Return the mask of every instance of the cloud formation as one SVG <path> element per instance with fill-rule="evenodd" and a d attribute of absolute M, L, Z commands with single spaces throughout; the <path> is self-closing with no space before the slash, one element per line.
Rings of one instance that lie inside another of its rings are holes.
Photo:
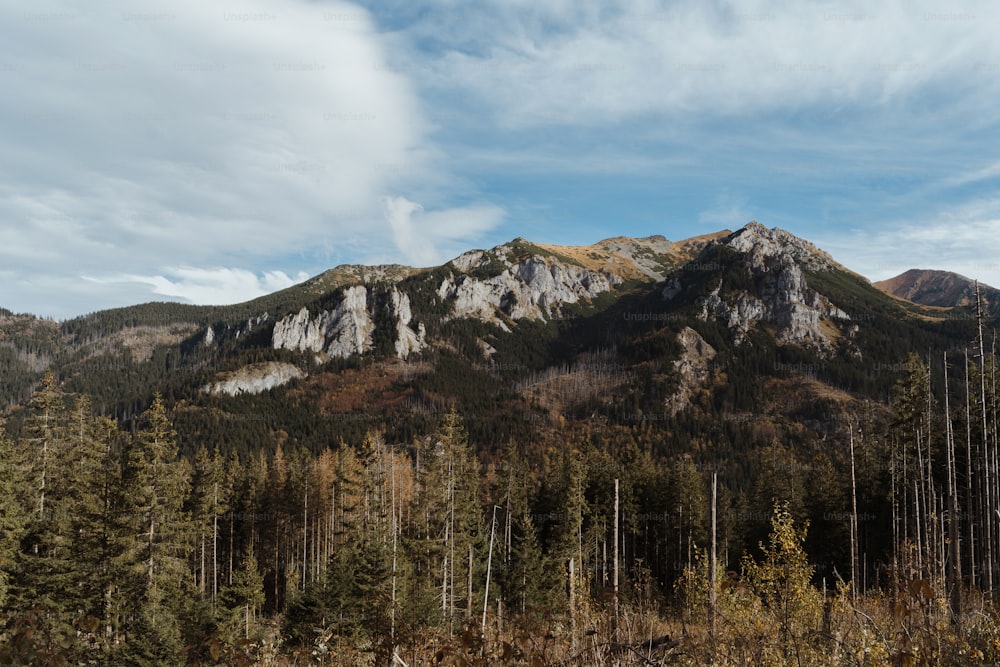
<path fill-rule="evenodd" d="M 0 306 L 61 317 L 160 297 L 233 301 L 303 272 L 313 275 L 339 263 L 437 264 L 465 250 L 523 236 L 546 242 L 585 243 L 621 234 L 679 239 L 756 219 L 817 241 L 852 269 L 885 277 L 876 267 L 989 263 L 997 200 L 1000 194 L 995 138 L 1000 130 L 1000 41 L 993 39 L 1000 7 L 972 0 L 945 7 L 931 0 L 818 3 L 750 0 L 695 4 L 658 0 L 580 2 L 516 0 L 375 0 L 364 7 L 341 0 L 245 0 L 223 7 L 190 0 L 78 4 L 53 0 L 43 9 L 0 7 L 0 285 Z"/>
<path fill-rule="evenodd" d="M 501 208 L 493 206 L 462 207 L 430 212 L 425 211 L 422 206 L 404 197 L 387 197 L 384 202 L 385 218 L 391 226 L 394 242 L 406 261 L 417 266 L 432 266 L 447 261 L 467 248 L 460 249 L 455 244 L 476 238 L 498 225 L 505 214 Z M 444 249 L 453 254 L 449 256 L 442 253 Z"/>
<path fill-rule="evenodd" d="M 250 300 L 291 286 L 307 279 L 309 274 L 299 273 L 294 279 L 280 271 L 270 271 L 258 276 L 250 271 L 224 268 L 206 269 L 180 267 L 170 270 L 168 276 L 160 275 L 145 276 L 139 275 L 124 276 L 103 280 L 108 282 L 145 284 L 151 286 L 154 294 L 172 299 L 178 299 L 198 304 L 222 304 Z"/>
<path fill-rule="evenodd" d="M 83 311 L 117 304 L 120 294 L 92 291 L 114 285 L 113 276 L 158 276 L 131 284 L 131 300 L 142 300 L 141 284 L 156 294 L 199 302 L 239 300 L 274 282 L 250 277 L 307 267 L 317 272 L 344 258 L 338 250 L 344 240 L 362 235 L 368 253 L 394 251 L 381 209 L 381 199 L 391 192 L 417 192 L 438 178 L 420 102 L 406 78 L 383 67 L 381 39 L 367 10 L 344 2 L 311 3 L 300 0 L 244 0 L 233 6 L 185 0 L 159 0 L 140 4 L 53 2 L 43 10 L 10 6 L 0 9 L 0 74 L 3 83 L 0 182 L 0 262 L 20 283 L 0 288 L 0 303 L 14 309 L 69 315 L 51 292 L 53 280 L 74 284 L 84 274 L 100 280 L 74 286 Z M 435 244 L 433 227 L 422 234 L 426 243 Z M 173 270 L 180 282 L 161 277 Z"/>
<path fill-rule="evenodd" d="M 984 3 L 962 3 L 947 7 L 928 1 L 871 3 L 854 0 L 836 3 L 764 2 L 683 3 L 643 0 L 627 3 L 529 3 L 492 0 L 473 8 L 433 2 L 439 11 L 426 13 L 425 31 L 436 31 L 429 23 L 443 23 L 440 33 L 464 24 L 467 43 L 437 53 L 425 81 L 443 90 L 454 88 L 475 94 L 494 120 L 510 125 L 602 125 L 651 115 L 669 118 L 698 112 L 715 116 L 742 116 L 779 110 L 785 112 L 825 106 L 831 111 L 848 106 L 874 108 L 906 101 L 933 86 L 975 83 L 977 88 L 963 91 L 962 100 L 996 94 L 1000 47 L 993 34 L 1000 8 Z"/>

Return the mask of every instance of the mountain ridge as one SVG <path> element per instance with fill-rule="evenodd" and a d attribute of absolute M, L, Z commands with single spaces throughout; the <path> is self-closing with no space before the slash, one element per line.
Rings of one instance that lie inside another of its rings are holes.
<path fill-rule="evenodd" d="M 975 286 L 978 282 L 984 310 L 995 314 L 1000 305 L 1000 290 L 957 273 L 948 271 L 916 268 L 906 271 L 892 278 L 872 283 L 878 288 L 896 297 L 925 306 L 945 308 L 966 307 L 974 310 L 976 306 L 976 291 Z"/>
<path fill-rule="evenodd" d="M 100 410 L 127 421 L 147 406 L 154 392 L 163 393 L 184 418 L 179 426 L 187 447 L 209 432 L 224 446 L 273 448 L 277 437 L 290 437 L 310 447 L 345 438 L 372 422 L 391 424 L 400 438 L 452 404 L 480 417 L 471 430 L 481 442 L 530 433 L 562 419 L 589 419 L 594 415 L 629 428 L 652 420 L 703 419 L 706 425 L 760 409 L 762 386 L 793 387 L 806 397 L 775 408 L 787 421 L 799 419 L 790 406 L 828 403 L 884 397 L 896 379 L 887 369 L 902 367 L 908 346 L 955 347 L 954 340 L 968 337 L 968 321 L 942 319 L 938 312 L 892 298 L 803 238 L 756 223 L 672 243 L 664 237 L 612 237 L 584 247 L 538 244 L 519 238 L 489 249 L 470 250 L 435 268 L 343 265 L 279 292 L 228 307 L 157 303 L 99 312 L 61 323 L 23 316 L 0 316 L 0 401 L 14 415 L 46 369 L 53 369 L 68 389 L 91 394 Z M 222 428 L 246 410 L 269 416 L 227 432 Z M 335 417 L 344 410 L 366 412 L 365 420 Z M 810 381 L 788 384 L 796 376 Z"/>

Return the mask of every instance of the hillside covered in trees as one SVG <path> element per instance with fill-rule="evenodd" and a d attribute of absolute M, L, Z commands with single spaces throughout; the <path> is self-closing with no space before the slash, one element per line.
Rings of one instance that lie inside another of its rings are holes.
<path fill-rule="evenodd" d="M 758 449 L 746 488 L 721 466 L 697 465 L 689 454 L 663 455 L 646 439 L 610 426 L 568 425 L 550 440 L 505 443 L 496 453 L 474 452 L 459 412 L 442 412 L 434 429 L 407 442 L 388 441 L 378 428 L 354 442 L 335 443 L 318 453 L 280 443 L 273 455 L 259 452 L 246 459 L 205 446 L 190 457 L 180 457 L 171 413 L 157 397 L 129 432 L 94 412 L 87 396 L 64 393 L 50 373 L 36 392 L 18 434 L 3 439 L 2 565 L 0 660 L 12 664 L 450 664 L 961 664 L 997 659 L 1000 633 L 990 591 L 998 574 L 996 438 L 994 367 L 952 358 L 946 405 L 933 398 L 929 368 L 915 357 L 893 392 L 893 410 L 882 423 L 850 418 L 844 423 L 845 448 L 812 454 L 777 443 Z"/>

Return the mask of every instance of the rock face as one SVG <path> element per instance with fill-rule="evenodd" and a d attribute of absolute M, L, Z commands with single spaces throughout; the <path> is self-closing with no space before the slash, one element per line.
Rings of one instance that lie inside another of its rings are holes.
<path fill-rule="evenodd" d="M 286 384 L 294 379 L 304 377 L 304 373 L 292 364 L 277 362 L 268 362 L 247 366 L 237 371 L 224 374 L 219 381 L 205 385 L 201 390 L 206 393 L 215 394 L 226 394 L 232 396 L 244 393 L 251 394 L 259 394 L 267 390 Z"/>
<path fill-rule="evenodd" d="M 740 254 L 757 287 L 754 293 L 720 284 L 700 302 L 702 318 L 722 318 L 739 342 L 756 322 L 772 324 L 779 341 L 831 347 L 838 331 L 825 320 L 850 318 L 845 313 L 808 286 L 802 269 L 826 270 L 837 266 L 830 256 L 809 243 L 779 229 L 770 230 L 754 222 L 735 233 L 697 239 L 679 249 L 664 238 L 612 239 L 585 248 L 535 246 L 521 239 L 491 249 L 469 251 L 451 261 L 435 289 L 436 296 L 447 308 L 445 319 L 475 318 L 509 331 L 517 320 L 544 320 L 562 316 L 562 307 L 601 296 L 623 282 L 626 276 L 658 277 L 673 257 L 691 257 L 697 248 L 699 253 L 685 268 L 698 268 L 702 278 L 711 267 L 705 257 L 719 243 Z M 305 308 L 276 322 L 272 335 L 272 347 L 316 354 L 318 359 L 353 357 L 371 351 L 376 326 L 391 327 L 395 355 L 404 361 L 429 346 L 424 322 L 415 321 L 410 298 L 400 283 L 374 277 L 372 281 L 344 288 L 342 300 L 335 308 L 314 313 Z M 683 271 L 674 273 L 661 292 L 668 301 L 682 292 L 688 279 Z M 627 268 L 619 270 L 604 262 L 608 256 Z M 374 312 L 381 307 L 391 312 Z"/>
<path fill-rule="evenodd" d="M 840 267 L 829 254 L 809 242 L 797 237 L 786 231 L 778 228 L 769 229 L 754 220 L 731 236 L 724 243 L 734 250 L 745 254 L 752 268 L 758 271 L 766 270 L 770 259 L 778 256 L 789 259 L 813 271 L 826 270 Z"/>
<path fill-rule="evenodd" d="M 498 253 L 496 248 L 491 256 L 481 251 L 464 254 L 451 263 L 466 274 L 444 279 L 436 292 L 442 300 L 451 301 L 454 317 L 473 317 L 503 325 L 498 313 L 502 313 L 512 319 L 545 319 L 557 314 L 560 305 L 576 303 L 583 298 L 592 298 L 611 289 L 620 279 L 581 267 L 565 264 L 551 257 L 531 256 L 514 263 L 509 262 L 505 253 Z M 491 261 L 503 262 L 506 266 L 499 274 L 482 280 L 467 274 Z"/>
<path fill-rule="evenodd" d="M 390 302 L 393 315 L 396 321 L 396 334 L 395 348 L 397 356 L 401 359 L 407 359 L 410 354 L 420 352 L 426 345 L 426 331 L 423 323 L 418 324 L 416 331 L 411 326 L 412 316 L 409 296 L 394 288 L 390 294 Z"/>
<path fill-rule="evenodd" d="M 284 349 L 325 354 L 330 357 L 346 358 L 356 354 L 361 354 L 371 349 L 374 325 L 367 307 L 367 289 L 364 285 L 346 288 L 342 302 L 333 311 L 323 311 L 313 318 L 304 306 L 297 314 L 287 316 L 275 324 L 272 336 L 273 349 Z"/>
<path fill-rule="evenodd" d="M 369 306 L 368 286 L 358 285 L 346 289 L 342 300 L 335 309 L 322 311 L 314 317 L 305 306 L 297 314 L 287 316 L 275 324 L 272 336 L 272 348 L 310 352 L 332 358 L 346 358 L 364 353 L 372 349 L 375 324 Z M 389 305 L 392 317 L 396 324 L 395 351 L 399 359 L 407 359 L 411 354 L 419 352 L 426 347 L 426 332 L 423 323 L 411 327 L 413 318 L 409 296 L 394 286 L 389 294 Z"/>
<path fill-rule="evenodd" d="M 665 401 L 665 406 L 670 415 L 675 415 L 689 405 L 693 392 L 707 384 L 711 374 L 711 363 L 718 352 L 695 331 L 689 327 L 684 327 L 676 338 L 682 347 L 682 352 L 679 358 L 673 362 L 675 368 L 678 372 L 680 380 L 677 391 Z"/>
<path fill-rule="evenodd" d="M 818 271 L 839 267 L 829 255 L 807 242 L 777 228 L 769 230 L 755 221 L 722 242 L 728 247 L 742 254 L 745 265 L 759 287 L 756 295 L 743 290 L 723 296 L 723 281 L 707 296 L 701 299 L 701 319 L 715 317 L 723 320 L 734 333 L 738 343 L 756 322 L 765 322 L 774 326 L 778 341 L 809 345 L 824 349 L 835 346 L 836 328 L 824 326 L 824 320 L 850 320 L 849 315 L 833 304 L 825 296 L 808 287 L 802 268 Z M 664 291 L 664 297 L 668 299 L 675 295 L 679 286 L 671 284 Z"/>

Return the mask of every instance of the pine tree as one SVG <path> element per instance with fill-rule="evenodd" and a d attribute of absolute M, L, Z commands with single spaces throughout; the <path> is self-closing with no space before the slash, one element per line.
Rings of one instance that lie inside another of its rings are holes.
<path fill-rule="evenodd" d="M 212 457 L 203 445 L 196 452 L 192 466 L 190 493 L 184 510 L 190 515 L 193 527 L 193 568 L 202 597 L 214 598 L 217 585 L 215 578 L 213 563 L 213 556 L 217 543 L 217 519 L 222 507 L 219 499 L 220 485 L 223 481 L 218 459 Z"/>
<path fill-rule="evenodd" d="M 257 613 L 261 610 L 264 602 L 264 582 L 259 570 L 256 557 L 252 551 L 248 551 L 242 558 L 239 566 L 234 573 L 232 584 L 228 584 L 221 589 L 219 600 L 223 612 L 222 623 L 224 634 L 229 641 L 234 642 L 240 637 L 248 639 L 255 622 Z"/>
<path fill-rule="evenodd" d="M 75 644 L 75 629 L 72 624 L 77 615 L 76 606 L 69 598 L 74 592 L 73 582 L 74 578 L 71 521 L 72 507 L 70 469 L 66 468 L 69 431 L 69 419 L 65 396 L 51 373 L 47 373 L 41 385 L 31 399 L 31 413 L 26 422 L 21 455 L 30 484 L 24 508 L 27 518 L 17 559 L 12 605 L 21 613 L 34 612 L 40 623 L 39 634 L 55 645 L 68 646 Z"/>
<path fill-rule="evenodd" d="M 671 537 L 670 548 L 676 550 L 675 567 L 677 571 L 693 567 L 695 553 L 698 546 L 706 544 L 707 540 L 706 519 L 708 504 L 705 481 L 690 456 L 679 457 L 671 469 L 671 512 L 676 518 L 675 531 Z"/>
<path fill-rule="evenodd" d="M 436 597 L 440 604 L 437 616 L 452 633 L 460 620 L 458 610 L 464 610 L 462 616 L 471 617 L 474 611 L 468 601 L 475 596 L 468 583 L 477 581 L 476 570 L 483 545 L 482 518 L 478 500 L 478 473 L 465 430 L 458 413 L 452 409 L 444 418 L 433 436 L 424 440 L 418 447 L 417 491 L 411 509 L 412 521 L 407 539 L 408 553 L 416 573 L 411 599 L 428 600 Z M 473 555 L 471 572 L 468 555 L 470 548 Z"/>
<path fill-rule="evenodd" d="M 113 447 L 119 433 L 116 425 L 107 419 L 94 417 L 89 399 L 84 396 L 78 398 L 71 414 L 68 442 L 59 467 L 67 471 L 68 491 L 63 501 L 67 514 L 68 533 L 71 537 L 69 557 L 70 573 L 65 591 L 67 601 L 75 610 L 77 627 L 81 637 L 86 636 L 103 651 L 107 640 L 108 594 L 114 577 L 113 558 L 121 552 L 120 544 L 111 533 L 112 528 L 110 498 L 111 490 L 120 483 L 120 472 Z"/>
<path fill-rule="evenodd" d="M 500 487 L 502 495 L 497 501 L 505 504 L 501 516 L 505 518 L 504 539 L 499 541 L 503 546 L 499 555 L 503 566 L 498 577 L 505 606 L 514 613 L 525 615 L 531 610 L 540 609 L 548 605 L 547 592 L 556 585 L 549 580 L 534 520 L 531 504 L 532 497 L 529 474 L 522 457 L 510 445 L 503 458 L 504 462 Z M 495 554 L 494 561 L 499 560 Z"/>
<path fill-rule="evenodd" d="M 5 424 L 0 419 L 0 609 L 9 609 L 8 591 L 16 574 L 16 558 L 26 520 L 26 512 L 19 499 L 19 491 L 25 486 L 24 472 L 12 442 L 6 436 Z"/>
<path fill-rule="evenodd" d="M 190 550 L 190 520 L 182 507 L 190 490 L 184 467 L 178 459 L 176 436 L 161 398 L 156 396 L 151 406 L 142 416 L 143 427 L 128 445 L 124 478 L 125 522 L 132 537 L 131 547 L 122 557 L 122 573 L 129 603 L 126 616 L 128 646 L 119 658 L 144 664 L 176 661 L 183 646 L 182 618 L 185 614 L 184 605 L 192 595 L 187 565 Z"/>

